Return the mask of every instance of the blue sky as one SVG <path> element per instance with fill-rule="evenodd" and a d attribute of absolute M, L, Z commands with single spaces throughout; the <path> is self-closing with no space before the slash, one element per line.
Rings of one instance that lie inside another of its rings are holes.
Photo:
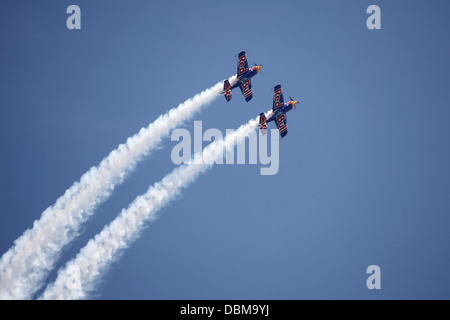
<path fill-rule="evenodd" d="M 297 111 L 288 113 L 289 135 L 280 141 L 280 171 L 274 176 L 259 176 L 260 165 L 219 165 L 201 177 L 166 208 L 103 278 L 93 298 L 106 299 L 450 299 L 450 196 L 450 122 L 448 1 L 226 1 L 76 1 L 3 1 L 0 5 L 1 72 L 0 83 L 0 166 L 0 254 L 4 253 L 27 228 L 92 166 L 97 165 L 109 152 L 169 109 L 236 72 L 236 53 L 245 49 L 250 63 L 263 63 L 263 74 L 253 78 L 253 100 L 247 104 L 237 90 L 229 104 L 221 96 L 193 119 L 202 120 L 204 128 L 233 129 L 271 107 L 272 87 L 281 82 L 285 94 L 301 100 Z M 63 252 L 55 270 L 62 266 L 129 203 L 174 168 L 169 154 L 176 143 L 166 139 L 161 148 L 145 159 L 84 227 L 82 234 Z M 66 29 L 66 8 L 73 3 L 81 7 L 81 30 Z M 366 268 L 374 264 L 381 267 L 381 290 L 366 289 Z M 381 8 L 381 30 L 368 30 L 366 8 L 373 3 Z M 55 280 L 56 272 L 51 273 L 47 282 Z M 185 125 L 193 130 L 193 120 Z"/>

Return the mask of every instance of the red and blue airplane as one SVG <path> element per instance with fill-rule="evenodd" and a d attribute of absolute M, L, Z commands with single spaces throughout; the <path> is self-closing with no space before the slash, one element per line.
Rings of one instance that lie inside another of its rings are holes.
<path fill-rule="evenodd" d="M 279 131 L 281 138 L 285 137 L 288 133 L 287 126 L 286 113 L 294 108 L 298 101 L 294 101 L 290 96 L 290 102 L 284 103 L 283 93 L 280 84 L 274 87 L 273 111 L 267 120 L 266 115 L 263 113 L 260 114 L 259 127 L 264 135 L 267 129 L 267 122 L 275 121 L 277 127 Z"/>
<path fill-rule="evenodd" d="M 239 87 L 246 101 L 249 102 L 252 98 L 252 88 L 250 79 L 258 73 L 262 67 L 262 65 L 256 65 L 249 69 L 245 51 L 241 51 L 238 55 L 237 72 L 237 80 L 232 86 L 227 79 L 224 82 L 223 94 L 226 98 L 227 102 L 231 100 L 232 94 L 232 89 Z"/>

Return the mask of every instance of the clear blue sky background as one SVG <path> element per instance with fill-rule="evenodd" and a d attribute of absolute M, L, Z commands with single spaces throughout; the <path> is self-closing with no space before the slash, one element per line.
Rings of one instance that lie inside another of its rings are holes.
<path fill-rule="evenodd" d="M 450 299 L 450 90 L 450 50 L 449 23 L 450 3 L 444 0 L 418 1 L 343 0 L 339 1 L 71 1 L 1 1 L 0 6 L 0 169 L 0 255 L 7 251 L 18 237 L 83 174 L 127 138 L 182 101 L 236 73 L 236 53 L 245 49 L 250 63 L 263 63 L 263 74 L 253 80 L 254 99 L 247 104 L 237 90 L 229 104 L 221 96 L 194 119 L 203 121 L 203 128 L 233 129 L 271 107 L 273 85 L 281 83 L 285 93 L 300 100 L 299 110 L 288 113 L 289 135 L 280 141 L 280 170 L 276 176 L 259 176 L 260 165 L 220 165 L 201 177 L 164 210 L 105 276 L 93 298 L 116 299 Z M 56 267 L 61 267 L 132 200 L 174 168 L 169 155 L 175 143 L 166 138 L 163 148 L 144 160 L 107 202 L 100 206 L 79 237 L 63 253 Z M 81 31 L 66 29 L 66 8 L 73 3 L 81 7 Z M 366 29 L 366 8 L 373 3 L 381 7 L 381 30 Z M 366 268 L 373 263 L 381 268 L 381 290 L 366 289 Z M 57 272 L 51 272 L 48 282 L 54 281 Z M 192 131 L 192 120 L 186 127 Z"/>

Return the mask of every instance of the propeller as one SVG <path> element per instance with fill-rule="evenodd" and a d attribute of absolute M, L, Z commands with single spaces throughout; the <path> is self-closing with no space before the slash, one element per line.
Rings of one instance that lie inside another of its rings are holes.
<path fill-rule="evenodd" d="M 298 100 L 294 100 L 290 95 L 289 97 L 290 101 L 297 101 L 297 102 L 294 106 L 294 110 L 298 111 L 297 110 L 297 108 Z"/>
<path fill-rule="evenodd" d="M 263 65 L 262 64 L 258 64 L 254 63 L 254 66 L 258 66 L 263 67 Z M 262 75 L 263 75 L 262 71 L 260 69 L 259 73 Z"/>

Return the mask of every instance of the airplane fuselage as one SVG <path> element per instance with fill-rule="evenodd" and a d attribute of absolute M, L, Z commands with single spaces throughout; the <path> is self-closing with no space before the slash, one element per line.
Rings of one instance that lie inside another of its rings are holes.
<path fill-rule="evenodd" d="M 256 65 L 255 67 L 250 68 L 244 73 L 239 76 L 236 81 L 231 87 L 231 89 L 233 89 L 240 86 L 240 85 L 245 83 L 246 81 L 250 79 L 258 73 L 259 71 Z"/>
<path fill-rule="evenodd" d="M 275 121 L 277 118 L 285 114 L 289 111 L 293 109 L 292 102 L 292 101 L 287 102 L 289 103 L 284 103 L 277 111 L 272 113 L 270 117 L 267 120 L 267 122 Z"/>

